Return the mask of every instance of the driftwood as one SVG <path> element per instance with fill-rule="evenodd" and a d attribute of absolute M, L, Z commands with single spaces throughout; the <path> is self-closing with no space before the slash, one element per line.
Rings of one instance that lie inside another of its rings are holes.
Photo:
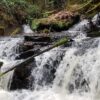
<path fill-rule="evenodd" d="M 28 65 L 29 63 L 33 62 L 34 58 L 35 57 L 40 55 L 52 49 L 61 45 L 65 44 L 71 40 L 66 37 L 61 39 L 57 42 L 53 44 L 55 45 L 53 45 L 42 51 L 41 51 L 34 55 L 26 59 L 18 64 L 14 66 L 8 70 L 0 74 L 0 78 L 1 77 L 11 71 L 15 69 L 16 68 L 20 67 L 24 67 Z"/>

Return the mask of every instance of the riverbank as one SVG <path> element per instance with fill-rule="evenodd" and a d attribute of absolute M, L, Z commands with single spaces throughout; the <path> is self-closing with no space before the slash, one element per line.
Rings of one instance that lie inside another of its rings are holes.
<path fill-rule="evenodd" d="M 100 2 L 99 1 L 93 2 L 92 0 L 83 2 L 77 2 L 74 0 L 70 1 L 72 2 L 67 3 L 66 8 L 61 9 L 59 10 L 58 8 L 50 11 L 51 10 L 45 11 L 41 11 L 37 5 L 35 5 L 32 3 L 24 1 L 23 2 L 17 1 L 16 0 L 12 2 L 10 1 L 9 0 L 8 5 L 6 5 L 6 3 L 2 1 L 0 4 L 0 34 L 1 36 L 10 35 L 12 36 L 18 34 L 22 32 L 22 25 L 25 24 L 29 24 L 32 30 L 38 33 L 43 33 L 47 34 L 51 32 L 60 32 L 66 30 L 67 30 L 75 24 L 79 22 L 79 21 L 84 19 L 89 18 L 89 21 L 95 14 L 99 13 L 100 6 Z"/>

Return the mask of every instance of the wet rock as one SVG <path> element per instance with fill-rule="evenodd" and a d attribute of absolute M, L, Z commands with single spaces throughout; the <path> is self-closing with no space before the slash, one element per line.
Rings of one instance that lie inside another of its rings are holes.
<path fill-rule="evenodd" d="M 3 64 L 3 62 L 0 62 L 0 68 Z"/>
<path fill-rule="evenodd" d="M 19 51 L 18 49 L 19 53 L 22 53 L 28 50 L 33 49 L 34 45 L 33 47 L 33 42 L 26 42 L 25 40 L 25 42 L 19 45 Z"/>
<path fill-rule="evenodd" d="M 14 59 L 25 59 L 35 54 L 36 52 L 37 54 L 39 50 L 40 52 L 40 48 L 50 45 L 51 45 L 52 42 L 50 41 L 52 41 L 50 37 L 36 36 L 24 36 L 24 43 L 22 44 L 20 44 L 19 48 L 19 52 L 20 54 Z"/>
<path fill-rule="evenodd" d="M 28 42 L 25 41 L 23 45 L 28 49 L 32 49 L 34 44 L 32 44 L 34 43 L 30 41 Z"/>
<path fill-rule="evenodd" d="M 99 28 L 100 21 L 100 17 L 99 19 L 100 15 L 98 14 L 95 22 L 94 23 L 90 17 L 88 20 L 89 28 L 87 28 L 87 36 L 90 37 L 99 37 L 100 35 L 100 26 Z"/>
<path fill-rule="evenodd" d="M 13 76 L 11 85 L 10 90 L 23 89 L 31 89 L 32 85 L 32 84 L 34 80 L 31 74 L 32 70 L 32 69 L 36 67 L 35 61 L 34 59 L 33 63 L 32 63 L 27 66 L 21 67 L 21 66 L 15 69 L 14 71 L 14 75 Z"/>
<path fill-rule="evenodd" d="M 96 18 L 95 21 L 96 27 L 97 25 L 100 29 L 100 11 L 96 16 L 95 14 Z"/>
<path fill-rule="evenodd" d="M 37 49 L 51 44 L 52 42 L 52 38 L 49 36 L 24 36 L 25 43 L 29 43 L 27 42 L 32 43 L 33 47 L 33 48 Z"/>
<path fill-rule="evenodd" d="M 99 29 L 96 24 L 95 25 L 91 19 L 88 19 L 89 27 L 90 28 L 89 32 L 96 31 L 100 30 Z"/>

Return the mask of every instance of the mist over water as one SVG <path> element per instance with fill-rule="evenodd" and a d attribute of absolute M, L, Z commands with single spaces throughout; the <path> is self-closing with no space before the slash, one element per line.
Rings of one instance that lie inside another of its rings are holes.
<path fill-rule="evenodd" d="M 37 67 L 32 70 L 32 75 L 34 78 L 33 86 L 33 90 L 23 90 L 9 91 L 8 83 L 11 81 L 11 77 L 13 76 L 13 72 L 12 72 L 8 74 L 8 79 L 6 76 L 1 79 L 0 80 L 0 88 L 1 86 L 0 93 L 0 100 L 45 100 L 43 99 L 50 100 L 99 100 L 100 98 L 100 38 L 93 38 L 93 39 L 86 37 L 86 35 L 84 25 L 88 25 L 88 24 L 87 20 L 84 20 L 69 30 L 68 31 L 75 41 L 70 47 L 59 47 L 49 51 L 35 58 Z M 5 70 L 5 66 L 11 64 L 15 64 L 16 62 L 15 58 L 16 50 L 18 50 L 14 48 L 18 48 L 18 44 L 23 41 L 19 38 L 10 38 L 10 40 L 6 39 L 2 40 L 0 40 L 0 60 L 5 62 L 4 63 L 4 64 L 0 71 Z M 56 72 L 52 74 L 52 70 Z M 2 84 L 6 84 L 7 85 L 2 85 Z M 8 60 L 11 59 L 11 61 Z"/>

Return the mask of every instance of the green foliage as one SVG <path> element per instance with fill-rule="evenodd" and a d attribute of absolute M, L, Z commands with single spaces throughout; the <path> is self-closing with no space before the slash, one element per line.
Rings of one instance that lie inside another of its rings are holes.
<path fill-rule="evenodd" d="M 38 18 L 40 15 L 40 10 L 38 6 L 36 5 L 29 5 L 29 6 L 26 10 L 29 14 L 31 16 L 34 18 Z"/>
<path fill-rule="evenodd" d="M 67 37 L 65 37 L 61 39 L 54 44 L 54 47 L 56 47 L 67 43 L 69 40 Z"/>
<path fill-rule="evenodd" d="M 34 19 L 32 22 L 31 28 L 34 30 L 37 30 L 40 22 L 39 21 L 38 19 Z"/>
<path fill-rule="evenodd" d="M 50 15 L 49 12 L 45 11 L 42 15 L 43 17 L 44 18 L 48 17 Z"/>
<path fill-rule="evenodd" d="M 1 0 L 0 3 L 1 4 L 7 7 L 9 11 L 10 10 L 11 11 L 13 9 L 17 6 L 25 8 L 27 6 L 27 2 L 24 0 Z"/>
<path fill-rule="evenodd" d="M 12 16 L 17 19 L 18 22 L 20 20 L 28 23 L 30 23 L 30 21 L 34 18 L 39 18 L 41 16 L 41 12 L 39 6 L 35 5 L 31 3 L 27 0 L 1 0 L 0 3 L 0 8 L 4 9 L 6 11 L 4 12 L 3 10 L 4 14 L 5 12 L 7 16 L 8 15 Z"/>
<path fill-rule="evenodd" d="M 31 25 L 33 30 L 36 30 L 39 26 L 39 21 L 35 20 L 32 19 L 38 19 L 38 18 L 40 19 L 41 17 L 46 18 L 50 15 L 51 15 L 53 11 L 56 11 L 61 10 L 66 8 L 66 3 L 68 3 L 70 7 L 71 6 L 75 4 L 78 4 L 79 5 L 79 9 L 77 6 L 74 10 L 75 12 L 79 12 L 84 14 L 84 13 L 88 14 L 88 12 L 93 12 L 90 14 L 92 14 L 97 11 L 98 8 L 99 10 L 100 3 L 98 3 L 97 7 L 96 5 L 94 6 L 92 1 L 95 1 L 93 0 L 0 0 L 0 11 L 2 7 L 3 13 L 3 15 L 2 13 L 0 16 L 1 20 L 5 18 L 11 20 L 9 19 L 15 18 L 15 21 L 17 18 L 17 21 L 21 20 L 22 22 L 26 22 L 30 24 L 32 20 L 32 24 Z M 63 29 L 65 29 L 68 25 L 69 27 L 70 23 L 67 23 L 61 22 L 60 21 L 56 23 L 52 23 L 47 27 L 51 27 L 49 29 L 55 28 L 59 29 L 58 28 L 62 30 Z M 71 11 L 70 8 L 69 11 Z M 2 15 L 2 19 L 1 16 L 1 15 Z M 10 16 L 11 18 L 8 17 Z M 46 23 L 48 22 L 43 22 Z M 97 1 L 99 0 L 95 0 Z"/>
<path fill-rule="evenodd" d="M 44 33 L 54 32 L 55 31 L 60 32 L 60 31 L 69 29 L 74 23 L 77 23 L 73 21 L 75 20 L 71 21 L 66 21 L 68 22 L 60 20 L 49 21 L 49 19 L 47 18 L 42 18 L 40 19 L 36 19 L 32 20 L 31 28 L 35 31 L 41 32 L 42 30 Z M 45 31 L 46 28 L 46 32 Z"/>
<path fill-rule="evenodd" d="M 32 19 L 36 18 L 40 18 L 42 15 L 40 8 L 36 5 L 30 5 L 26 8 L 26 12 L 28 13 L 27 19 L 27 23 L 30 24 L 32 20 Z"/>
<path fill-rule="evenodd" d="M 66 23 L 61 21 L 58 22 L 58 27 L 62 29 L 63 28 L 66 26 Z"/>
<path fill-rule="evenodd" d="M 64 8 L 66 4 L 66 0 L 48 0 L 48 2 L 49 8 L 54 9 L 63 9 Z"/>
<path fill-rule="evenodd" d="M 42 11 L 46 9 L 47 10 L 53 10 L 56 9 L 54 10 L 63 9 L 65 7 L 66 3 L 67 0 L 33 0 L 34 4 L 38 4 L 42 10 Z"/>

